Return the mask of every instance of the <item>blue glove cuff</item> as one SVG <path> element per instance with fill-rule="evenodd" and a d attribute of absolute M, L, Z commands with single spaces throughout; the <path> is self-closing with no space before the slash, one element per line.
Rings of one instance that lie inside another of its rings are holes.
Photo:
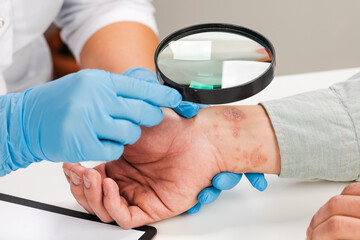
<path fill-rule="evenodd" d="M 35 158 L 29 149 L 23 134 L 22 117 L 22 105 L 24 94 L 22 93 L 14 93 L 0 96 L 0 176 L 3 176 L 19 168 L 24 168 L 36 161 L 40 161 L 40 159 Z"/>

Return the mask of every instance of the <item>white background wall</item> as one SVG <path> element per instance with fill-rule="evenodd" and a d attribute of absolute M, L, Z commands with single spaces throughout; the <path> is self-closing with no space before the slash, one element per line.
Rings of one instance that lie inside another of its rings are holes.
<path fill-rule="evenodd" d="M 274 44 L 277 55 L 277 75 L 347 68 L 360 66 L 360 0 L 245 0 L 154 0 L 161 39 L 171 32 L 183 27 L 200 23 L 213 22 L 224 22 L 236 24 L 251 28 L 263 34 Z"/>

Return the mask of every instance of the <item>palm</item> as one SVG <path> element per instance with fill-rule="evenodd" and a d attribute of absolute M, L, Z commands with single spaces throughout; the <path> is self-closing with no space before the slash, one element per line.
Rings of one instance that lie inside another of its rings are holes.
<path fill-rule="evenodd" d="M 171 110 L 166 110 L 165 118 L 160 125 L 150 128 L 143 128 L 141 138 L 136 144 L 126 147 L 123 156 L 118 160 L 106 163 L 105 168 L 99 166 L 98 170 L 104 169 L 106 173 L 106 177 L 112 178 L 118 185 L 120 195 L 124 197 L 130 205 L 136 205 L 150 217 L 152 221 L 156 221 L 180 214 L 194 205 L 197 200 L 197 194 L 205 187 L 211 184 L 211 178 L 220 171 L 218 166 L 216 156 L 217 152 L 209 142 L 205 134 L 198 133 L 192 127 L 193 120 L 186 120 L 180 117 Z"/>

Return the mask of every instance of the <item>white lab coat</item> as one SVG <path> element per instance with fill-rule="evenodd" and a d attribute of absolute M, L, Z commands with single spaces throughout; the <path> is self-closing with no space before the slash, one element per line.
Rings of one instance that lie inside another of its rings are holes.
<path fill-rule="evenodd" d="M 153 14 L 154 10 L 150 0 L 0 0 L 0 95 L 9 92 L 18 92 L 43 83 L 50 80 L 51 76 L 51 67 L 50 54 L 45 41 L 42 35 L 54 20 L 57 25 L 62 29 L 61 35 L 72 51 L 76 59 L 79 60 L 79 56 L 82 48 L 86 41 L 98 30 L 105 26 L 115 22 L 124 21 L 132 21 L 139 22 L 149 27 L 157 34 L 157 28 Z"/>

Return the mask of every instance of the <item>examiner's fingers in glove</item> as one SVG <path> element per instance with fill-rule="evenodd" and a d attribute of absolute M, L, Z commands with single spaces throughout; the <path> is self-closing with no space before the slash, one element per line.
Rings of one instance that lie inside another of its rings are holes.
<path fill-rule="evenodd" d="M 209 204 L 215 201 L 219 196 L 222 190 L 227 190 L 231 189 L 237 185 L 242 178 L 242 174 L 238 174 L 229 172 L 218 173 L 212 180 L 213 187 L 208 187 L 204 189 L 199 193 L 198 198 L 199 202 L 195 206 L 188 210 L 188 213 L 196 213 L 200 210 L 201 206 L 205 204 Z M 265 190 L 267 186 L 267 182 L 263 174 L 253 173 L 245 173 L 245 175 L 248 179 L 252 186 L 260 191 Z"/>
<path fill-rule="evenodd" d="M 174 108 L 174 111 L 178 113 L 180 115 L 186 118 L 191 118 L 196 115 L 199 111 L 200 108 L 198 104 L 186 101 L 182 101 L 178 106 Z"/>
<path fill-rule="evenodd" d="M 199 110 L 207 107 L 210 105 L 199 104 L 186 101 L 182 101 L 178 106 L 174 108 L 174 111 L 181 115 L 182 116 L 187 118 L 191 118 L 196 115 L 199 111 Z"/>
<path fill-rule="evenodd" d="M 222 190 L 227 190 L 231 189 L 237 185 L 241 179 L 242 178 L 242 174 L 238 174 L 229 172 L 223 172 L 218 174 L 213 178 L 212 183 L 215 188 Z"/>
<path fill-rule="evenodd" d="M 4 109 L 0 115 L 0 132 L 5 133 L 0 136 L 0 149 L 4 150 L 3 155 L 7 161 L 0 168 L 0 177 L 20 167 L 26 167 L 33 162 L 37 162 L 45 159 L 56 162 L 75 162 L 93 160 L 103 160 L 107 161 L 117 159 L 123 152 L 123 145 L 135 143 L 140 136 L 140 124 L 149 127 L 159 124 L 163 118 L 161 107 L 173 108 L 178 106 L 182 99 L 181 95 L 174 89 L 158 84 L 154 80 L 154 74 L 149 70 L 137 68 L 123 75 L 115 74 L 100 70 L 90 69 L 82 70 L 46 84 L 29 89 L 24 93 L 9 94 L 0 96 L 0 104 Z"/>
<path fill-rule="evenodd" d="M 198 198 L 199 202 L 187 212 L 191 214 L 196 213 L 200 210 L 201 206 L 205 204 L 209 204 L 213 202 L 217 199 L 221 192 L 221 190 L 227 190 L 232 188 L 237 185 L 240 180 L 241 180 L 242 174 L 238 174 L 227 172 L 217 174 L 213 179 L 212 182 L 213 186 L 205 188 L 199 193 Z"/>
<path fill-rule="evenodd" d="M 214 187 L 207 187 L 200 192 L 198 196 L 199 203 L 203 205 L 205 204 L 209 204 L 213 202 L 217 199 L 221 192 L 221 190 Z"/>
<path fill-rule="evenodd" d="M 236 186 L 239 182 L 242 176 L 242 174 L 238 174 L 229 172 L 222 172 L 224 173 L 217 174 L 213 179 L 212 184 L 217 188 L 223 190 L 227 190 L 231 189 Z M 245 173 L 245 175 L 253 187 L 260 191 L 264 191 L 265 190 L 267 186 L 267 182 L 264 176 L 264 174 L 254 173 Z"/>
<path fill-rule="evenodd" d="M 147 69 L 139 67 L 135 67 L 137 68 L 131 68 L 125 71 L 122 75 L 131 77 L 146 81 L 151 83 L 160 84 L 155 73 Z"/>
<path fill-rule="evenodd" d="M 200 209 L 201 208 L 201 204 L 199 201 L 197 204 L 192 207 L 192 208 L 187 211 L 189 214 L 193 214 L 197 213 Z"/>
<path fill-rule="evenodd" d="M 208 107 L 208 105 L 194 103 L 186 101 L 183 101 L 176 107 L 174 109 L 177 113 L 186 118 L 191 118 L 197 114 L 199 110 L 203 108 Z M 133 68 L 124 72 L 123 75 L 127 75 L 126 76 L 138 78 L 146 81 L 155 83 L 160 84 L 156 76 L 153 72 L 149 71 L 145 72 L 143 68 Z"/>
<path fill-rule="evenodd" d="M 245 173 L 245 175 L 253 187 L 260 191 L 264 191 L 267 188 L 268 184 L 266 179 L 265 178 L 264 174 L 258 173 Z"/>

